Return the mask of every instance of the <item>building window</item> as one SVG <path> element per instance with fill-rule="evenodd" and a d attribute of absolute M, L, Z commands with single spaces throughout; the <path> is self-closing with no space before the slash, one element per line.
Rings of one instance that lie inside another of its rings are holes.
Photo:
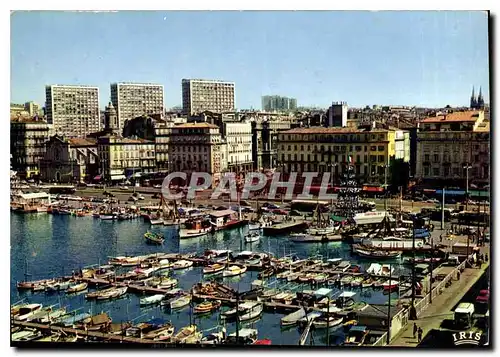
<path fill-rule="evenodd" d="M 439 176 L 440 169 L 438 168 L 433 168 L 433 176 Z"/>
<path fill-rule="evenodd" d="M 377 160 L 377 156 L 375 155 L 370 155 L 370 162 L 375 163 Z"/>
<path fill-rule="evenodd" d="M 426 166 L 424 168 L 424 174 L 425 176 L 429 176 L 430 174 L 430 167 Z"/>
<path fill-rule="evenodd" d="M 384 155 L 379 155 L 378 158 L 378 162 L 383 163 L 384 161 Z"/>
<path fill-rule="evenodd" d="M 372 151 L 376 151 L 377 150 L 376 146 L 371 146 L 370 149 Z"/>
<path fill-rule="evenodd" d="M 384 146 L 378 146 L 378 151 L 384 151 Z"/>
<path fill-rule="evenodd" d="M 430 155 L 429 154 L 425 154 L 424 157 L 424 162 L 429 162 L 430 158 L 429 159 Z"/>
<path fill-rule="evenodd" d="M 444 175 L 445 177 L 449 176 L 450 168 L 447 166 L 445 166 L 444 169 Z"/>
<path fill-rule="evenodd" d="M 438 154 L 434 154 L 434 163 L 438 163 L 439 161 L 439 155 Z"/>

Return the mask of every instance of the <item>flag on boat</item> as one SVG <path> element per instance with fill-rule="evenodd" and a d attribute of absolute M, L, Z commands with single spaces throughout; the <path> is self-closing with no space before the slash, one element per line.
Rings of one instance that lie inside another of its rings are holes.
<path fill-rule="evenodd" d="M 352 156 L 353 155 L 348 155 L 348 163 L 351 164 L 353 163 Z"/>

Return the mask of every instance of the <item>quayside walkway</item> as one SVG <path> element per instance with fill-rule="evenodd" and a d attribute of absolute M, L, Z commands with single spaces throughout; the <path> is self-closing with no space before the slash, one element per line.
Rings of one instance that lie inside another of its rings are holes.
<path fill-rule="evenodd" d="M 489 265 L 489 262 L 483 264 L 481 268 L 466 268 L 461 275 L 460 280 L 454 280 L 451 286 L 442 290 L 442 293 L 433 298 L 432 303 L 427 305 L 419 315 L 417 320 L 413 321 L 409 320 L 406 326 L 403 327 L 395 338 L 390 342 L 389 346 L 400 347 L 417 347 L 419 343 L 417 338 L 413 338 L 413 325 L 415 321 L 418 327 L 422 328 L 423 332 L 422 340 L 424 340 L 426 335 L 433 329 L 439 329 L 443 320 L 453 318 L 453 309 L 461 300 L 466 292 L 467 293 L 483 274 Z"/>

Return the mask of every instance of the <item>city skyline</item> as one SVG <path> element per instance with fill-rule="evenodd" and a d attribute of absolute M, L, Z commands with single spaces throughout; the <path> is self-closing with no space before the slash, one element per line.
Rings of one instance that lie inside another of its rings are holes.
<path fill-rule="evenodd" d="M 412 105 L 428 107 L 453 106 L 467 106 L 472 88 L 482 88 L 485 101 L 489 103 L 488 20 L 486 12 L 445 11 L 439 12 L 285 12 L 190 12 L 180 11 L 92 13 L 46 12 L 17 12 L 11 15 L 11 102 L 22 103 L 32 100 L 45 106 L 45 85 L 57 84 L 98 86 L 100 92 L 99 105 L 102 110 L 110 99 L 110 83 L 121 82 L 154 83 L 164 86 L 165 108 L 182 105 L 182 78 L 199 78 L 235 82 L 235 105 L 237 109 L 261 108 L 261 96 L 273 93 L 297 98 L 301 106 L 328 107 L 332 101 L 346 101 L 351 108 L 369 105 Z"/>

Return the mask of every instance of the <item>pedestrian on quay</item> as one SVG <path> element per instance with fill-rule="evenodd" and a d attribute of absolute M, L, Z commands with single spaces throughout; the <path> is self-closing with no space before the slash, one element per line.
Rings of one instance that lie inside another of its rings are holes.
<path fill-rule="evenodd" d="M 420 326 L 418 329 L 418 342 L 420 343 L 422 339 L 423 331 Z"/>
<path fill-rule="evenodd" d="M 485 262 L 488 262 L 488 255 L 489 254 L 485 253 Z"/>
<path fill-rule="evenodd" d="M 442 241 L 442 233 L 440 236 L 440 244 Z"/>
<path fill-rule="evenodd" d="M 418 332 L 418 327 L 416 323 L 414 323 L 413 328 L 413 338 L 416 338 L 417 330 Z"/>
<path fill-rule="evenodd" d="M 457 280 L 460 280 L 461 275 L 459 270 L 457 273 Z"/>

